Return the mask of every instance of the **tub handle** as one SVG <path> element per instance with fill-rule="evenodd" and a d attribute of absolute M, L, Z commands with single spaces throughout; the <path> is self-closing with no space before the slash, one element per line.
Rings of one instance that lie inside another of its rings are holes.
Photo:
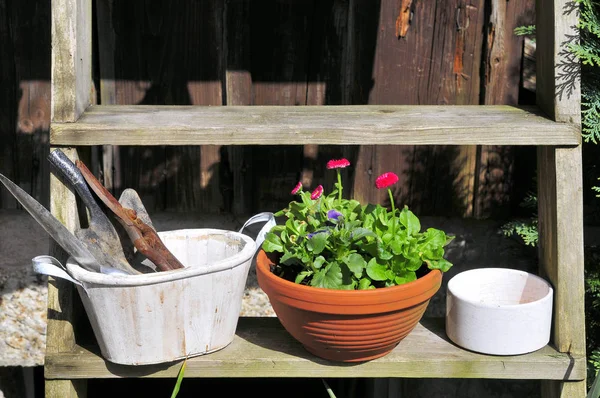
<path fill-rule="evenodd" d="M 67 280 L 79 286 L 83 287 L 83 284 L 72 277 L 68 273 L 64 265 L 60 261 L 55 258 L 51 256 L 45 255 L 41 255 L 33 258 L 32 260 L 33 270 L 38 273 L 50 276 L 56 277 Z"/>
<path fill-rule="evenodd" d="M 255 240 L 256 244 L 256 250 L 258 251 L 262 245 L 267 233 L 271 230 L 272 227 L 276 225 L 274 214 L 270 212 L 263 212 L 255 215 L 249 218 L 244 224 L 239 231 L 240 234 L 247 226 L 258 223 L 262 222 L 266 222 L 257 235 Z"/>
<path fill-rule="evenodd" d="M 60 278 L 67 280 L 77 285 L 81 286 L 85 291 L 85 286 L 79 281 L 75 279 L 68 273 L 67 269 L 60 261 L 53 257 L 48 255 L 41 255 L 33 258 L 32 261 L 33 270 L 37 273 Z M 118 269 L 110 267 L 100 267 L 100 273 L 107 274 L 129 275 L 128 273 Z"/>

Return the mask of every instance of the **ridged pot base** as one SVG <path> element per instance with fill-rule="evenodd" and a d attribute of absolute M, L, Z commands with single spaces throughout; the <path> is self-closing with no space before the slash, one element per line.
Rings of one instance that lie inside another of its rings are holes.
<path fill-rule="evenodd" d="M 394 344 L 378 350 L 368 350 L 367 352 L 355 351 L 354 352 L 330 350 L 316 349 L 305 345 L 302 346 L 310 353 L 321 358 L 333 361 L 350 363 L 355 362 L 363 362 L 379 358 L 385 356 L 395 348 L 398 343 Z"/>
<path fill-rule="evenodd" d="M 418 323 L 426 309 L 430 299 L 441 287 L 442 273 L 438 270 L 431 271 L 426 275 L 413 282 L 400 286 L 360 291 L 352 291 L 317 288 L 293 283 L 274 275 L 271 271 L 272 261 L 262 249 L 257 255 L 257 277 L 260 287 L 267 295 L 275 312 L 285 329 L 304 346 L 307 351 L 323 359 L 342 362 L 363 362 L 384 356 L 394 349 L 399 342 L 411 332 Z"/>

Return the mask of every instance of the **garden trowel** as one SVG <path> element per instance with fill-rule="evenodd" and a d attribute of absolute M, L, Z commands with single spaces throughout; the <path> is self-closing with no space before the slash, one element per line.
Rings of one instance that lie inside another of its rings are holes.
<path fill-rule="evenodd" d="M 113 268 L 102 264 L 95 258 L 84 244 L 77 238 L 59 221 L 43 206 L 27 193 L 3 175 L 0 173 L 0 180 L 16 199 L 54 240 L 86 270 L 94 272 L 108 273 L 119 272 Z"/>

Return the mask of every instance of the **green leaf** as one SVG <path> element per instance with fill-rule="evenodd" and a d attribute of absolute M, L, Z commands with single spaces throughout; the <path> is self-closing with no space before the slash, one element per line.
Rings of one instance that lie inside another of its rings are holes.
<path fill-rule="evenodd" d="M 298 262 L 298 259 L 296 255 L 289 251 L 285 251 L 280 260 L 279 259 L 280 264 L 290 265 L 294 264 Z"/>
<path fill-rule="evenodd" d="M 417 270 L 423 265 L 424 261 L 418 256 L 417 257 L 413 257 L 409 258 L 405 265 L 406 270 L 411 271 L 415 271 Z"/>
<path fill-rule="evenodd" d="M 306 247 L 316 255 L 321 253 L 325 248 L 328 236 L 329 233 L 323 232 L 321 233 L 316 233 L 310 238 L 308 243 Z"/>
<path fill-rule="evenodd" d="M 377 257 L 382 260 L 387 261 L 385 260 L 390 260 L 393 256 L 393 254 L 388 251 L 384 248 L 380 246 L 378 246 L 377 249 Z"/>
<path fill-rule="evenodd" d="M 442 271 L 442 272 L 446 272 L 452 267 L 452 263 L 443 258 L 442 259 L 435 261 L 426 261 L 429 269 L 438 269 Z"/>
<path fill-rule="evenodd" d="M 433 228 L 428 228 L 425 234 L 427 240 L 427 244 L 431 247 L 444 247 L 447 242 L 446 235 L 443 231 Z"/>
<path fill-rule="evenodd" d="M 288 231 L 292 233 L 291 234 L 295 235 L 299 235 L 300 233 L 296 225 L 296 221 L 290 218 L 290 219 L 287 220 L 285 224 Z"/>
<path fill-rule="evenodd" d="M 398 255 L 403 253 L 404 244 L 398 236 L 390 243 L 389 247 L 394 255 Z"/>
<path fill-rule="evenodd" d="M 366 228 L 354 228 L 352 231 L 352 239 L 353 241 L 357 241 L 365 237 L 376 237 L 377 235 L 373 232 L 370 230 Z"/>
<path fill-rule="evenodd" d="M 387 269 L 386 272 L 386 279 L 392 281 L 395 279 L 396 275 L 391 269 Z"/>
<path fill-rule="evenodd" d="M 387 268 L 386 266 L 381 264 L 377 263 L 376 258 L 372 258 L 367 265 L 366 270 L 368 276 L 372 279 L 378 281 L 383 281 L 388 279 L 386 274 Z"/>
<path fill-rule="evenodd" d="M 361 255 L 356 253 L 353 253 L 343 259 L 345 263 L 353 274 L 354 274 L 356 278 L 360 278 L 362 275 L 364 270 L 367 265 L 367 263 Z"/>
<path fill-rule="evenodd" d="M 419 219 L 405 206 L 401 212 L 399 218 L 401 223 L 407 230 L 410 235 L 414 235 L 420 231 L 421 227 Z"/>
<path fill-rule="evenodd" d="M 314 260 L 313 265 L 315 268 L 320 269 L 322 266 L 326 261 L 326 260 L 323 256 L 319 256 Z"/>
<path fill-rule="evenodd" d="M 382 225 L 387 226 L 388 222 L 387 215 L 387 211 L 381 207 L 378 207 L 377 211 L 378 209 L 377 218 L 378 218 Z"/>
<path fill-rule="evenodd" d="M 302 271 L 296 276 L 295 281 L 295 283 L 300 284 L 304 279 L 312 274 L 312 271 Z"/>
<path fill-rule="evenodd" d="M 414 281 L 417 279 L 415 272 L 409 271 L 404 271 L 399 274 L 394 278 L 394 282 L 398 285 L 404 284 L 409 282 Z"/>
<path fill-rule="evenodd" d="M 331 262 L 324 268 L 315 273 L 311 281 L 311 286 L 318 287 L 334 289 L 339 289 L 342 284 L 342 272 L 340 266 L 335 262 Z"/>
<path fill-rule="evenodd" d="M 394 239 L 394 235 L 393 234 L 388 232 L 389 233 L 384 233 L 382 237 L 381 238 L 384 244 L 387 245 Z"/>
<path fill-rule="evenodd" d="M 265 252 L 283 252 L 284 250 L 283 244 L 280 238 L 275 234 L 271 232 L 270 232 L 266 234 L 265 241 L 264 240 L 262 247 Z"/>
<path fill-rule="evenodd" d="M 371 283 L 370 279 L 366 278 L 362 278 L 359 282 L 358 287 L 359 290 L 365 290 L 370 288 L 371 287 Z"/>

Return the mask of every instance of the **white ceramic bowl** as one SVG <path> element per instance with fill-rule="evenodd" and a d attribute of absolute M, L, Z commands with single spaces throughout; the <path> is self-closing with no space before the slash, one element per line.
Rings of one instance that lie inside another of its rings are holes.
<path fill-rule="evenodd" d="M 496 355 L 516 355 L 536 351 L 549 343 L 552 314 L 553 290 L 550 284 L 540 277 L 523 271 L 499 268 L 482 268 L 466 271 L 458 274 L 449 281 L 447 289 L 446 332 L 449 338 L 456 344 L 464 348 L 477 352 Z"/>

